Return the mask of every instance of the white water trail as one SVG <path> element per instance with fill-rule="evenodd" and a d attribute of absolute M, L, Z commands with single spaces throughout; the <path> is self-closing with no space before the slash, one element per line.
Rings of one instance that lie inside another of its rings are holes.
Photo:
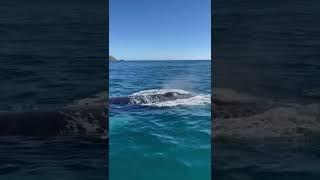
<path fill-rule="evenodd" d="M 197 94 L 187 91 L 179 89 L 151 89 L 149 90 L 145 90 L 134 93 L 129 96 L 131 99 L 131 104 L 138 104 L 143 106 L 158 107 L 165 107 L 186 106 L 194 106 L 209 105 L 211 102 L 210 94 Z M 159 95 L 163 94 L 168 93 L 168 92 L 182 94 L 184 94 L 193 95 L 189 98 L 185 98 L 168 101 L 161 101 L 156 97 L 152 96 L 155 95 Z"/>

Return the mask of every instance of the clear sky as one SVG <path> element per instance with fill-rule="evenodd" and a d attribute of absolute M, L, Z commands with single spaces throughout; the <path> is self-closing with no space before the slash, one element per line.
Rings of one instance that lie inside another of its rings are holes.
<path fill-rule="evenodd" d="M 210 0 L 109 0 L 110 11 L 109 12 L 110 19 L 109 32 L 109 51 L 111 55 L 118 59 L 133 60 L 198 60 L 210 59 L 211 55 L 211 13 Z"/>

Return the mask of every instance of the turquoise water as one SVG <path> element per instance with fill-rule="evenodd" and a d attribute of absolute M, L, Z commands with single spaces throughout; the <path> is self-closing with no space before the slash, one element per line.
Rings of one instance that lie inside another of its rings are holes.
<path fill-rule="evenodd" d="M 151 101 L 150 103 L 130 105 L 110 105 L 109 124 L 110 122 L 109 161 L 109 176 L 110 180 L 134 179 L 144 180 L 171 179 L 185 179 L 183 180 L 199 179 L 203 180 L 210 179 L 211 157 L 211 135 L 210 86 L 210 61 L 124 61 L 118 62 L 110 63 L 110 84 L 109 82 L 110 97 L 134 95 L 134 93 L 146 96 L 166 92 L 177 92 L 192 93 L 195 97 L 179 100 L 175 100 L 162 102 L 158 101 Z"/>

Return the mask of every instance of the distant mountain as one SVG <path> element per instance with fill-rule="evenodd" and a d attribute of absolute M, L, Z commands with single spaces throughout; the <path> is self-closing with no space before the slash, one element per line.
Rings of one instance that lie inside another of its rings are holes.
<path fill-rule="evenodd" d="M 117 59 L 110 55 L 109 56 L 109 61 L 116 61 Z"/>

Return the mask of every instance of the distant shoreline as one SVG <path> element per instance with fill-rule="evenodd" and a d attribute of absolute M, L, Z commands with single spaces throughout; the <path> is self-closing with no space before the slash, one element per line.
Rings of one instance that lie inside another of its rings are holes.
<path fill-rule="evenodd" d="M 117 59 L 110 55 L 108 57 L 109 62 L 110 61 L 117 61 Z"/>

